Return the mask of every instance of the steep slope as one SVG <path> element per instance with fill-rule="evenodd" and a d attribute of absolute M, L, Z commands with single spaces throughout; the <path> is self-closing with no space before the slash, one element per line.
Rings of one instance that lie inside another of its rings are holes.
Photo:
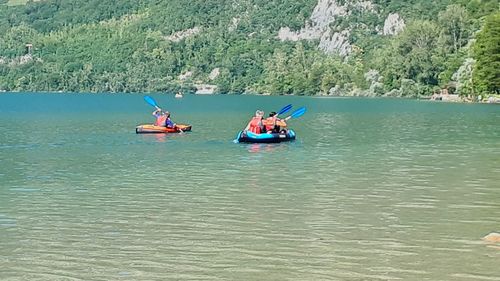
<path fill-rule="evenodd" d="M 73 0 L 48 0 L 16 6 L 0 5 L 0 89 L 22 91 L 138 92 L 176 90 L 180 88 L 195 90 L 198 85 L 215 84 L 220 92 L 290 94 L 377 95 L 389 93 L 395 95 L 411 95 L 430 94 L 434 88 L 455 86 L 452 77 L 470 77 L 453 75 L 466 62 L 475 61 L 469 51 L 474 32 L 481 28 L 483 16 L 498 12 L 497 1 L 458 1 L 445 0 L 441 1 L 351 0 L 302 0 L 280 1 L 251 0 L 241 1 L 217 0 L 167 1 L 145 0 L 137 1 L 123 0 L 118 7 L 114 1 L 104 0 L 79 1 Z"/>

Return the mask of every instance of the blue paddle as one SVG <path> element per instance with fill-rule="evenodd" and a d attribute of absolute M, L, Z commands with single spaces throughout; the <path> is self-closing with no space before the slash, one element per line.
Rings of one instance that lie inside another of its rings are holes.
<path fill-rule="evenodd" d="M 285 113 L 289 111 L 290 109 L 291 111 L 292 105 L 293 104 L 289 104 L 287 105 L 280 110 L 277 114 L 277 116 Z"/>
<path fill-rule="evenodd" d="M 152 97 L 148 96 L 144 96 L 144 100 L 149 104 L 152 106 L 153 106 L 157 109 L 160 109 L 157 103 L 156 102 Z"/>
<path fill-rule="evenodd" d="M 289 104 L 285 106 L 274 116 L 277 117 L 278 117 L 278 116 L 287 112 L 291 110 L 292 106 L 292 104 Z M 276 120 L 278 119 L 274 119 L 273 128 L 276 127 Z"/>
<path fill-rule="evenodd" d="M 306 108 L 304 107 L 302 107 L 298 109 L 291 114 L 291 115 L 284 119 L 287 120 L 291 118 L 297 118 L 301 116 L 306 112 Z"/>

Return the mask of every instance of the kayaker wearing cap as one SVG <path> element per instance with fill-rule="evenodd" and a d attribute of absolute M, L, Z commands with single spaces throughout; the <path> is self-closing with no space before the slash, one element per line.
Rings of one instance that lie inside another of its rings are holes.
<path fill-rule="evenodd" d="M 163 111 L 159 108 L 158 108 L 151 114 L 156 117 L 156 120 L 155 125 L 158 126 L 171 128 L 175 128 L 176 124 L 172 122 L 172 121 L 170 118 L 170 113 L 167 111 Z"/>
<path fill-rule="evenodd" d="M 264 112 L 261 110 L 257 110 L 255 113 L 255 117 L 252 118 L 248 124 L 245 129 L 247 132 L 247 130 L 257 134 L 261 134 L 264 128 L 263 124 L 263 120 Z"/>

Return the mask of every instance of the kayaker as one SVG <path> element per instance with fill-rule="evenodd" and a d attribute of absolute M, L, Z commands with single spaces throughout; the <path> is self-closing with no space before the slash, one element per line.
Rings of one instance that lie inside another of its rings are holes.
<path fill-rule="evenodd" d="M 278 118 L 276 112 L 272 112 L 268 115 L 270 116 L 264 120 L 265 129 L 267 133 L 278 133 L 280 129 L 279 125 L 277 125 Z"/>
<path fill-rule="evenodd" d="M 177 127 L 175 123 L 171 120 L 170 115 L 170 114 L 168 111 L 164 113 L 167 115 L 166 123 L 166 127 L 171 128 L 175 128 Z"/>
<path fill-rule="evenodd" d="M 247 125 L 245 129 L 245 131 L 250 131 L 257 134 L 261 134 L 264 130 L 263 120 L 264 112 L 261 110 L 257 110 L 255 113 L 255 117 L 253 117 Z"/>
<path fill-rule="evenodd" d="M 155 125 L 158 126 L 171 128 L 175 128 L 176 124 L 172 122 L 172 121 L 170 118 L 170 113 L 167 111 L 163 111 L 159 108 L 158 108 L 151 114 L 156 117 L 156 120 Z"/>

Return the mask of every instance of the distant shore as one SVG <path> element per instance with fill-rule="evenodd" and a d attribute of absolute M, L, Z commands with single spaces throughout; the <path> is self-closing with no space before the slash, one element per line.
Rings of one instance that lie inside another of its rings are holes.
<path fill-rule="evenodd" d="M 265 96 L 299 96 L 319 98 L 380 98 L 403 99 L 411 99 L 437 102 L 460 103 L 477 103 L 500 104 L 500 95 L 473 96 L 447 95 L 436 95 L 412 97 L 406 96 L 369 95 L 326 95 L 322 94 L 310 95 L 281 94 L 259 93 L 252 92 L 236 93 L 216 93 L 218 92 L 208 93 L 183 92 L 183 94 L 202 96 L 219 95 L 242 95 Z M 176 96 L 174 95 L 178 92 L 122 92 L 101 92 L 97 93 L 91 92 L 75 92 L 53 91 L 38 91 L 34 92 L 30 91 L 12 91 L 0 90 L 0 94 L 17 93 L 28 93 L 51 94 L 114 94 L 118 95 L 123 94 L 163 94 Z"/>
<path fill-rule="evenodd" d="M 476 96 L 474 95 L 462 96 L 455 94 L 433 94 L 432 96 L 423 98 L 421 99 L 427 99 L 431 101 L 447 102 L 464 103 L 500 103 L 500 95 L 484 95 L 486 96 L 480 95 Z"/>

